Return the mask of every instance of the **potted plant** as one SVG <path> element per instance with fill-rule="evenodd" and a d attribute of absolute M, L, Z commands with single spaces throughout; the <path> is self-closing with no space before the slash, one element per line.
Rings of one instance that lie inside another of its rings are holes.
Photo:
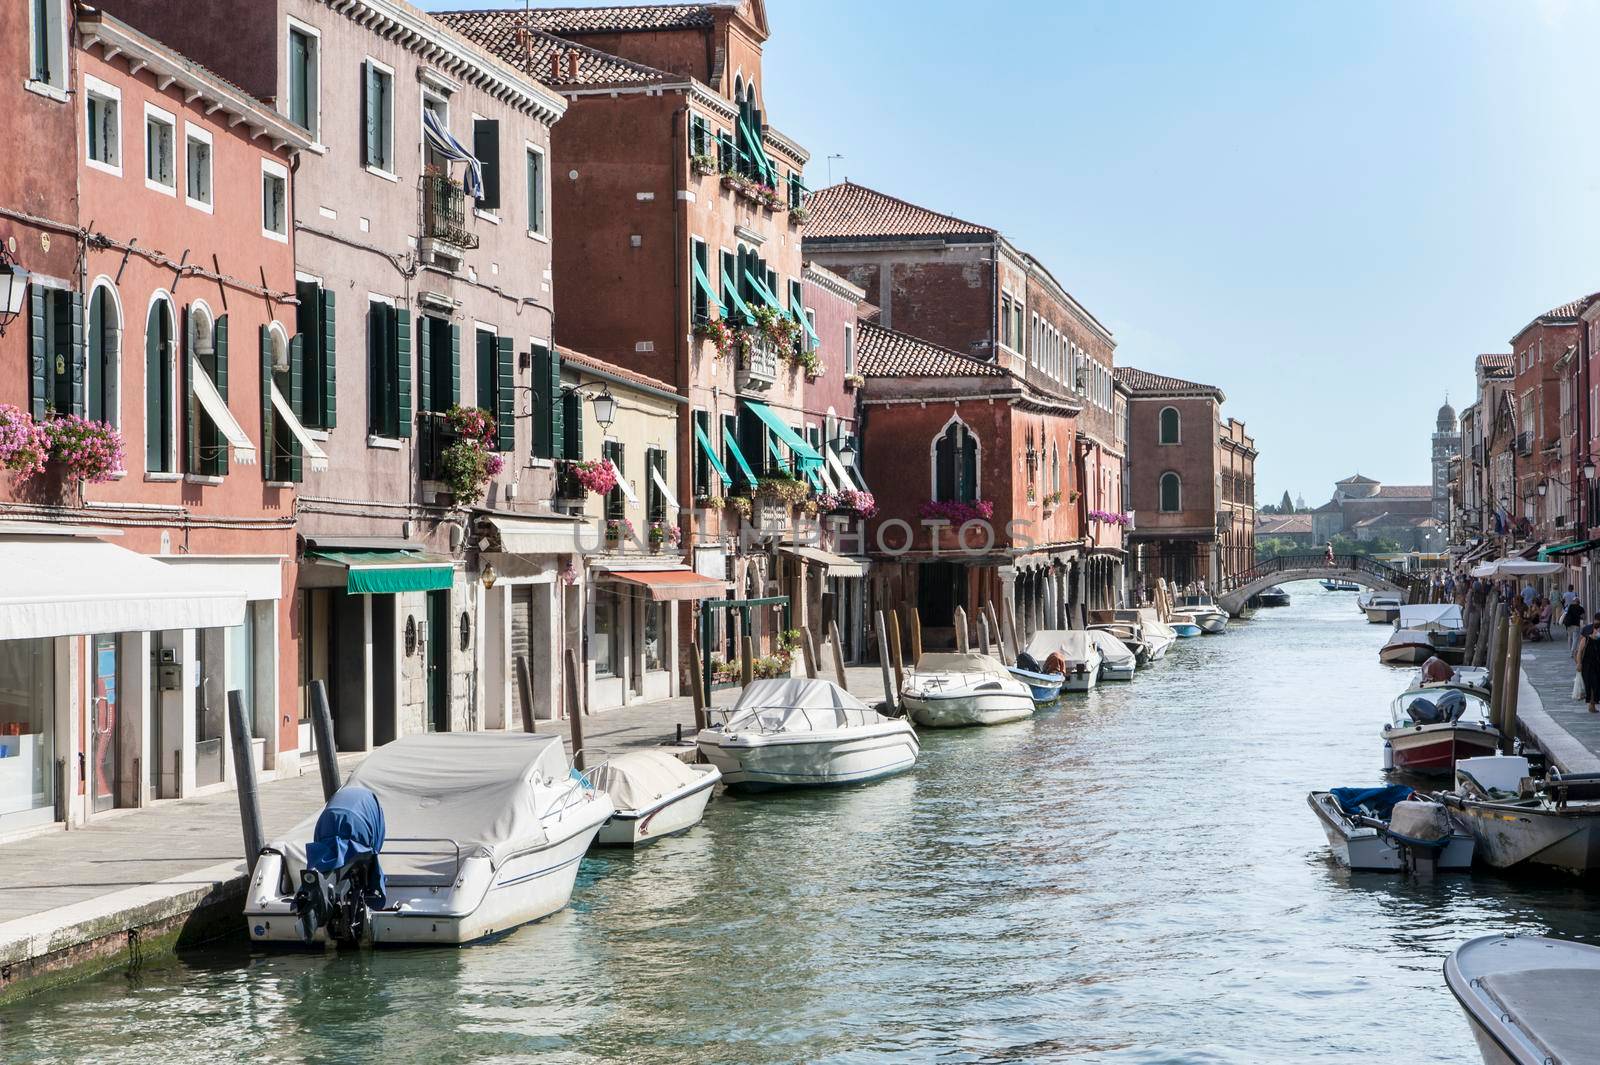
<path fill-rule="evenodd" d="M 48 443 L 50 461 L 58 465 L 66 479 L 73 481 L 101 482 L 109 480 L 123 469 L 124 460 L 122 439 L 119 433 L 107 423 L 83 418 L 75 415 L 57 415 L 40 426 Z"/>
<path fill-rule="evenodd" d="M 617 488 L 617 479 L 609 462 L 597 459 L 574 462 L 569 464 L 568 469 L 575 482 L 583 491 L 597 495 L 605 495 Z"/>
<path fill-rule="evenodd" d="M 790 223 L 798 226 L 803 224 L 809 219 L 809 210 L 803 205 L 790 207 L 788 214 Z"/>
<path fill-rule="evenodd" d="M 633 527 L 630 521 L 624 517 L 619 519 L 608 519 L 605 524 L 605 536 L 608 546 L 619 546 L 625 537 L 631 538 L 633 534 Z"/>
<path fill-rule="evenodd" d="M 699 153 L 691 156 L 690 164 L 692 172 L 698 176 L 706 176 L 716 173 L 719 169 L 715 158 L 711 154 Z"/>
<path fill-rule="evenodd" d="M 681 531 L 676 524 L 662 520 L 650 522 L 648 539 L 653 551 L 659 552 L 664 547 L 676 548 L 679 544 L 681 537 Z"/>
<path fill-rule="evenodd" d="M 35 423 L 27 412 L 11 404 L 0 404 L 0 468 L 11 471 L 18 481 L 25 480 L 44 470 L 51 440 L 42 427 Z"/>
<path fill-rule="evenodd" d="M 693 329 L 693 335 L 698 338 L 711 341 L 718 356 L 727 356 L 734 345 L 735 331 L 724 319 L 709 318 L 695 323 Z"/>
<path fill-rule="evenodd" d="M 734 511 L 743 518 L 748 520 L 752 513 L 752 500 L 748 497 L 740 495 L 731 495 L 724 498 L 723 502 L 725 507 Z"/>
<path fill-rule="evenodd" d="M 848 374 L 843 379 L 843 384 L 848 389 L 856 389 L 864 387 L 866 382 L 864 376 L 859 374 Z"/>
<path fill-rule="evenodd" d="M 790 477 L 759 478 L 755 494 L 759 498 L 774 499 L 790 506 L 797 506 L 809 497 L 811 490 L 808 482 Z"/>
<path fill-rule="evenodd" d="M 825 370 L 820 357 L 820 353 L 816 350 L 806 350 L 802 349 L 793 356 L 796 362 L 804 371 L 808 380 L 816 380 L 824 375 Z"/>

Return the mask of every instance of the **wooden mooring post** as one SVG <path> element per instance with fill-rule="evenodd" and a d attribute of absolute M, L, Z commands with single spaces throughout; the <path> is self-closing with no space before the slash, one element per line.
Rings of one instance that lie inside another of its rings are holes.
<path fill-rule="evenodd" d="M 568 715 L 573 749 L 573 764 L 581 773 L 585 768 L 585 758 L 583 749 L 582 710 L 581 690 L 579 686 L 580 666 L 576 649 L 570 647 L 566 650 L 565 661 L 565 703 Z"/>
<path fill-rule="evenodd" d="M 516 659 L 517 678 L 522 702 L 522 723 L 525 732 L 533 734 L 536 730 L 536 720 L 530 671 L 526 655 L 519 655 Z"/>
<path fill-rule="evenodd" d="M 966 613 L 963 607 L 957 606 L 955 610 L 954 618 L 957 649 L 962 654 L 970 653 L 970 646 Z"/>
<path fill-rule="evenodd" d="M 877 631 L 881 673 L 885 692 L 885 705 L 886 713 L 893 714 L 898 711 L 898 686 L 892 673 L 892 669 L 889 640 L 886 628 L 885 613 L 879 609 L 876 613 Z"/>
<path fill-rule="evenodd" d="M 311 692 L 312 728 L 317 749 L 317 759 L 325 802 L 331 799 L 340 786 L 334 731 L 325 681 L 319 678 L 312 681 Z"/>
<path fill-rule="evenodd" d="M 923 648 L 919 608 L 907 606 L 907 612 L 911 654 L 910 663 L 914 668 L 919 664 L 923 654 Z"/>
<path fill-rule="evenodd" d="M 243 707 L 241 691 L 235 689 L 227 692 L 227 714 L 232 746 L 247 870 L 247 877 L 253 874 L 254 867 L 265 845 L 250 726 Z"/>
<path fill-rule="evenodd" d="M 1521 628 L 1514 614 L 1510 619 L 1506 639 L 1504 681 L 1505 689 L 1501 700 L 1500 717 L 1495 723 L 1501 734 L 1500 747 L 1502 754 L 1512 754 L 1517 734 L 1517 716 L 1520 681 L 1520 655 L 1522 639 Z"/>
<path fill-rule="evenodd" d="M 836 621 L 830 621 L 829 625 L 832 653 L 835 669 L 837 682 L 840 687 L 848 690 L 848 685 L 839 630 Z"/>
<path fill-rule="evenodd" d="M 741 640 L 741 686 L 748 687 L 754 680 L 754 640 L 752 636 L 746 634 Z"/>
<path fill-rule="evenodd" d="M 697 639 L 691 641 L 691 655 L 693 664 L 691 670 L 691 691 L 697 732 L 708 727 L 709 721 L 708 711 L 709 703 L 709 694 L 705 688 L 704 677 L 701 667 L 702 651 Z"/>

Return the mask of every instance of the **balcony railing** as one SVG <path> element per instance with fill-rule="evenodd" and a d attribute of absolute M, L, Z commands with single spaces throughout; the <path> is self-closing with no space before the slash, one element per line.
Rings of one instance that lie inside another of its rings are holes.
<path fill-rule="evenodd" d="M 417 414 L 417 449 L 419 465 L 419 476 L 422 481 L 443 481 L 443 452 L 457 441 L 457 434 L 440 412 L 422 411 Z"/>
<path fill-rule="evenodd" d="M 479 247 L 479 237 L 466 229 L 466 196 L 462 187 L 447 176 L 431 174 L 423 176 L 423 237 L 445 242 L 465 251 Z"/>

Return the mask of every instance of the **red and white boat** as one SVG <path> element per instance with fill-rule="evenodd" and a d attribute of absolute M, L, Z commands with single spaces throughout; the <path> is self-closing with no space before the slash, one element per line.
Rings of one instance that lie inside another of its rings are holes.
<path fill-rule="evenodd" d="M 1391 709 L 1393 722 L 1383 729 L 1383 738 L 1392 750 L 1393 768 L 1398 771 L 1425 774 L 1451 774 L 1457 760 L 1498 752 L 1500 734 L 1490 721 L 1488 692 L 1480 688 L 1455 681 L 1412 687 L 1396 698 Z"/>

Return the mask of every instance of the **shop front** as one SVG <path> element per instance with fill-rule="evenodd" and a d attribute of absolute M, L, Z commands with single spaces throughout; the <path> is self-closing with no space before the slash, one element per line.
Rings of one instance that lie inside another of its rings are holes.
<path fill-rule="evenodd" d="M 640 557 L 606 562 L 591 561 L 589 657 L 591 666 L 590 709 L 597 710 L 674 697 L 678 691 L 679 603 L 722 597 L 726 582 L 705 577 L 676 562 L 651 563 Z"/>

